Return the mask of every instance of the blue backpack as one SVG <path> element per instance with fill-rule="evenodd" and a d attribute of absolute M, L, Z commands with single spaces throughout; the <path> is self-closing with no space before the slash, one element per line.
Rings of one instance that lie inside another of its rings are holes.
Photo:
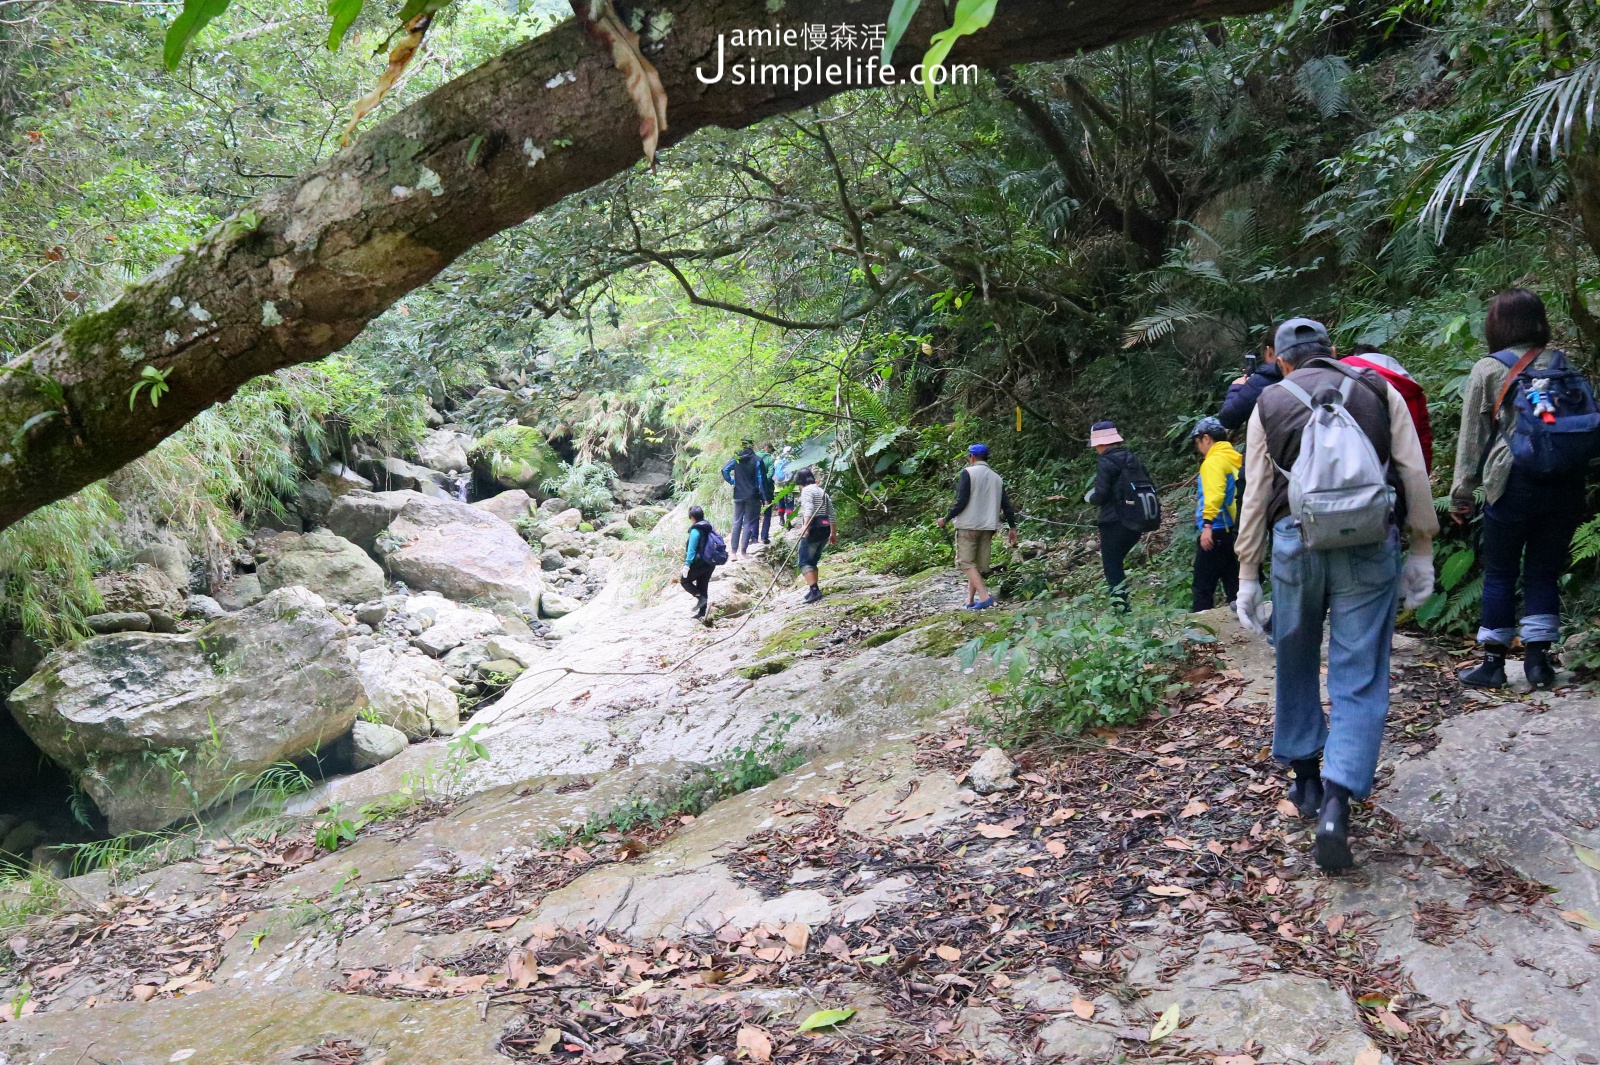
<path fill-rule="evenodd" d="M 700 551 L 700 556 L 703 561 L 715 566 L 726 565 L 729 559 L 729 551 L 724 537 L 714 530 L 709 530 Z"/>
<path fill-rule="evenodd" d="M 1543 349 L 1535 348 L 1520 358 L 1508 350 L 1492 355 L 1511 370 L 1494 406 L 1494 424 L 1499 425 L 1499 411 L 1510 396 L 1516 416 L 1514 426 L 1503 434 L 1511 452 L 1514 467 L 1535 475 L 1582 472 L 1600 453 L 1600 406 L 1586 377 L 1568 366 L 1564 352 L 1554 351 L 1551 366 L 1536 371 L 1530 368 Z"/>

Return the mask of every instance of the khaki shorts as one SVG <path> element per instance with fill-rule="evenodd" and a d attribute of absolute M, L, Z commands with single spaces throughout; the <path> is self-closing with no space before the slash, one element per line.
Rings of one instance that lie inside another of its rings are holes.
<path fill-rule="evenodd" d="M 955 533 L 955 554 L 956 564 L 959 569 L 975 567 L 981 575 L 989 573 L 991 558 L 991 546 L 994 535 L 994 530 L 979 530 L 957 529 Z"/>

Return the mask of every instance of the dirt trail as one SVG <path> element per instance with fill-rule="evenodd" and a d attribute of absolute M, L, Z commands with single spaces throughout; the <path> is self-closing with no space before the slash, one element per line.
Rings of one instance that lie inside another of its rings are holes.
<path fill-rule="evenodd" d="M 525 1060 L 556 1062 L 1154 1061 L 1224 1063 L 1600 1062 L 1600 928 L 1588 928 L 1600 877 L 1574 845 L 1600 849 L 1600 710 L 1586 689 L 1514 703 L 1468 700 L 1421 643 L 1398 639 L 1395 700 L 1379 793 L 1358 817 L 1358 873 L 1329 879 L 1309 867 L 1307 826 L 1281 809 L 1282 779 L 1265 754 L 1271 727 L 1268 650 L 1219 617 L 1221 662 L 1194 672 L 1172 715 L 1023 757 L 1009 788 L 977 796 L 964 777 L 985 744 L 964 720 L 983 690 L 946 655 L 993 619 L 951 612 L 954 584 L 944 575 L 902 582 L 853 577 L 816 611 L 797 612 L 789 589 L 733 638 L 689 625 L 680 596 L 632 609 L 618 599 L 597 604 L 553 653 L 552 664 L 637 676 L 524 678 L 484 732 L 493 757 L 467 785 L 476 792 L 436 817 L 426 808 L 317 858 L 285 838 L 263 855 L 215 854 L 116 887 L 84 881 L 85 906 L 33 931 L 19 947 L 43 1011 L 0 1026 L 5 1062 L 411 1062 Z M 774 715 L 800 714 L 791 734 L 823 752 L 780 779 L 666 826 L 554 840 L 550 833 L 683 777 L 683 765 L 741 748 Z M 762 593 L 753 572 L 717 584 L 730 607 Z M 328 790 L 346 801 L 386 786 L 365 773 Z M 837 1025 L 798 1030 L 822 1010 L 856 1011 Z M 661 662 L 701 647 L 691 667 L 663 676 Z M 105 960 L 119 941 L 138 953 Z"/>

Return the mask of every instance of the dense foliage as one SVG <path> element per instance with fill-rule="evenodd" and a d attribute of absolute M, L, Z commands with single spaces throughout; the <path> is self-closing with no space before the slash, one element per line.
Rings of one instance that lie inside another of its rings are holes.
<path fill-rule="evenodd" d="M 170 485 L 168 520 L 198 539 L 292 496 L 294 480 L 360 436 L 400 445 L 419 431 L 426 400 L 481 433 L 514 416 L 565 442 L 578 469 L 675 443 L 680 482 L 708 484 L 741 436 L 794 445 L 800 461 L 822 464 L 849 529 L 878 534 L 937 514 L 968 440 L 987 437 L 1025 512 L 1072 526 L 1092 519 L 1079 502 L 1093 463 L 1082 443 L 1090 420 L 1110 416 L 1168 483 L 1194 473 L 1185 428 L 1210 409 L 1269 324 L 1293 312 L 1323 317 L 1341 345 L 1375 343 L 1402 360 L 1429 391 L 1438 441 L 1437 491 L 1447 490 L 1460 384 L 1482 347 L 1482 306 L 1493 291 L 1519 281 L 1547 295 L 1563 345 L 1591 365 L 1600 337 L 1591 305 L 1600 276 L 1600 170 L 1585 108 L 1600 81 L 1593 5 L 1452 0 L 1320 4 L 1299 0 L 1266 17 L 1187 26 L 1072 61 L 1006 71 L 972 88 L 860 92 L 745 131 L 707 131 L 483 246 L 328 363 L 259 382 L 139 465 L 147 486 Z M 269 183 L 329 154 L 356 98 L 373 86 L 396 10 L 362 9 L 342 51 L 330 51 L 323 5 L 238 0 L 193 40 L 173 75 L 162 70 L 162 44 L 180 5 L 6 0 L 0 25 L 0 351 L 20 352 L 193 238 Z M 84 608 L 84 574 L 116 552 L 116 507 L 90 491 L 3 535 L 13 545 L 47 527 L 93 527 L 57 551 L 0 550 L 11 611 L 41 635 Z M 426 42 L 383 106 L 404 102 L 538 28 L 546 12 L 466 0 L 434 11 Z M 1471 625 L 1477 585 L 1470 527 L 1441 551 L 1444 589 L 1423 620 L 1457 632 Z M 899 531 L 877 551 L 880 566 L 901 571 L 946 557 L 926 533 Z M 1588 557 L 1572 583 L 1582 606 L 1598 565 Z M 576 492 L 604 475 L 572 473 Z"/>

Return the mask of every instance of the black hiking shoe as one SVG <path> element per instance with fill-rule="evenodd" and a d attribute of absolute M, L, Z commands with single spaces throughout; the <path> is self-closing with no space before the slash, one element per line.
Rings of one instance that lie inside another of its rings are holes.
<path fill-rule="evenodd" d="M 1527 680 L 1535 689 L 1549 689 L 1555 685 L 1556 671 L 1550 656 L 1550 642 L 1535 642 L 1525 645 L 1524 671 Z"/>
<path fill-rule="evenodd" d="M 1503 688 L 1507 682 L 1505 670 L 1506 647 L 1496 644 L 1483 644 L 1484 660 L 1477 666 L 1460 674 L 1459 679 L 1465 686 L 1476 688 Z"/>
<path fill-rule="evenodd" d="M 691 616 L 696 619 L 700 619 L 705 617 L 708 607 L 708 596 L 699 596 L 697 599 L 697 607 L 695 611 Z"/>
<path fill-rule="evenodd" d="M 814 603 L 823 598 L 818 585 L 812 585 L 808 590 L 803 600 L 804 603 Z"/>
<path fill-rule="evenodd" d="M 1348 840 L 1350 795 L 1347 789 L 1330 781 L 1323 781 L 1325 796 L 1319 816 L 1315 836 L 1315 859 L 1318 867 L 1327 872 L 1336 872 L 1350 869 L 1355 865 Z"/>
<path fill-rule="evenodd" d="M 1291 761 L 1293 776 L 1287 796 L 1296 807 L 1301 818 L 1311 820 L 1319 815 L 1324 799 L 1324 789 L 1320 774 L 1320 757 Z"/>

